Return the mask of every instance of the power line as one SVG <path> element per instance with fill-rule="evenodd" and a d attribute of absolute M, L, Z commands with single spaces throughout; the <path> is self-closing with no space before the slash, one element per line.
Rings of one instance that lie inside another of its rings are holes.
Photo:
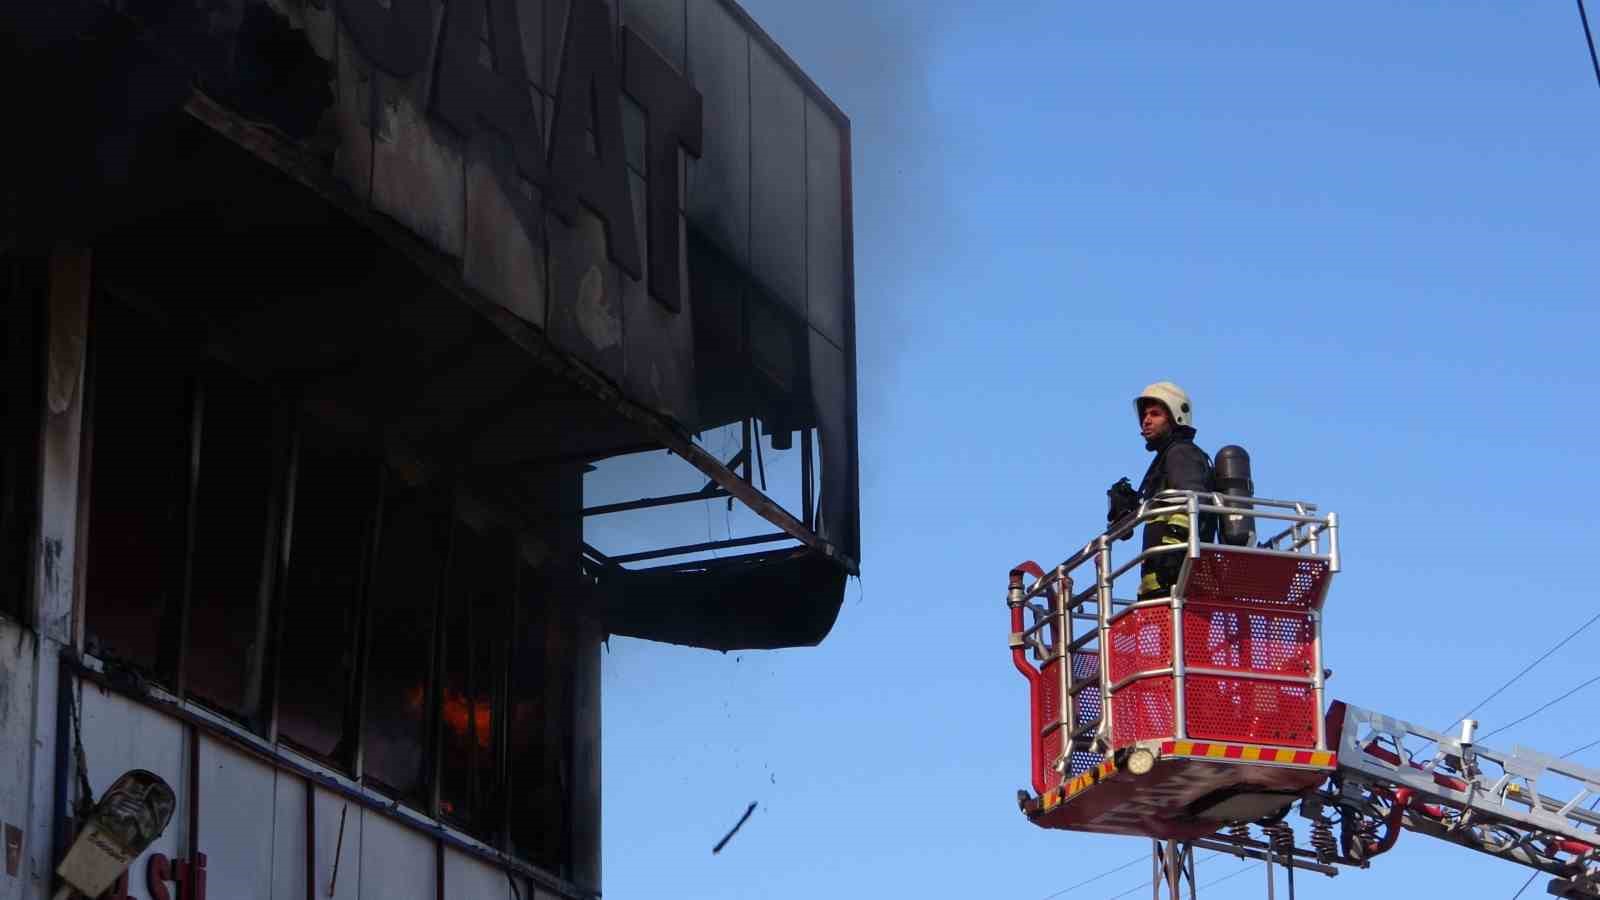
<path fill-rule="evenodd" d="M 1145 883 L 1141 883 L 1108 899 L 1109 900 L 1118 900 L 1135 892 L 1147 889 L 1151 886 Z"/>
<path fill-rule="evenodd" d="M 1255 868 L 1255 863 L 1252 862 L 1241 868 L 1227 875 L 1220 877 L 1201 886 L 1203 888 L 1207 888 L 1225 881 L 1251 870 Z"/>
<path fill-rule="evenodd" d="M 1600 57 L 1597 57 L 1595 45 L 1587 17 L 1583 0 L 1576 0 L 1584 33 L 1595 74 L 1598 83 L 1600 83 Z"/>
<path fill-rule="evenodd" d="M 1600 674 L 1588 679 L 1555 698 L 1547 702 L 1531 712 L 1482 736 L 1484 740 L 1530 719 L 1560 702 L 1570 697 L 1586 687 L 1600 681 Z"/>
<path fill-rule="evenodd" d="M 1600 744 L 1600 739 L 1597 739 L 1582 746 L 1563 754 L 1561 758 L 1568 758 Z"/>
<path fill-rule="evenodd" d="M 1142 882 L 1141 883 L 1110 898 L 1107 900 L 1118 900 L 1135 892 L 1150 887 L 1150 883 Z M 1200 863 L 1208 861 L 1217 857 L 1223 855 L 1223 851 L 1214 851 L 1207 856 L 1196 859 L 1195 863 L 1196 869 Z M 1137 862 L 1148 861 L 1149 857 L 1141 857 Z M 1126 865 L 1120 868 L 1126 868 Z M 1226 879 L 1218 879 L 1219 881 Z M 1104 874 L 1110 874 L 1109 872 Z"/>
<path fill-rule="evenodd" d="M 1128 868 L 1138 863 L 1148 861 L 1150 855 L 1141 855 L 1121 865 L 1101 873 L 1090 878 L 1045 896 L 1042 900 L 1050 900 Z"/>
<path fill-rule="evenodd" d="M 1464 720 L 1504 691 L 1534 668 L 1598 621 L 1600 621 L 1600 613 L 1597 613 L 1501 685 L 1440 731 L 1447 731 L 1456 724 Z"/>

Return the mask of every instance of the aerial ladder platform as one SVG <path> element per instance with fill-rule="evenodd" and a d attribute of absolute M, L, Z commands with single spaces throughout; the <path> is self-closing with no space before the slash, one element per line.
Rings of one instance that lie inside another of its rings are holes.
<path fill-rule="evenodd" d="M 1341 702 L 1328 702 L 1320 623 L 1329 588 L 1340 567 L 1338 517 L 1311 504 L 1214 492 L 1166 491 L 1148 500 L 1050 570 L 1026 561 L 1009 572 L 1010 650 L 1029 688 L 1030 789 L 1018 791 L 1018 804 L 1030 822 L 1046 828 L 1150 837 L 1166 844 L 1165 867 L 1174 892 L 1186 872 L 1192 886 L 1193 848 L 1209 849 L 1334 876 L 1341 866 L 1364 868 L 1395 846 L 1403 829 L 1444 840 L 1552 875 L 1548 890 L 1557 897 L 1600 897 L 1600 772 L 1532 749 L 1503 751 L 1476 743 L 1474 720 L 1451 735 Z M 1176 514 L 1192 522 L 1187 543 L 1155 546 L 1118 561 L 1114 547 L 1149 522 L 1170 521 Z M 1174 583 L 1155 596 L 1118 591 L 1166 554 L 1182 555 Z M 1289 813 L 1307 822 L 1296 834 Z M 1275 532 L 1257 541 L 1263 524 Z"/>

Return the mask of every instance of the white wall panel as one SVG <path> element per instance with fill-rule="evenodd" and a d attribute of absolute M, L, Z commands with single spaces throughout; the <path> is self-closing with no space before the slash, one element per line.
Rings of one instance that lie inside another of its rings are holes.
<path fill-rule="evenodd" d="M 27 833 L 34 690 L 35 683 L 33 653 L 35 642 L 31 632 L 12 622 L 0 620 L 0 786 L 0 840 L 7 825 Z M 28 882 L 27 851 L 32 848 L 24 846 L 16 878 L 11 878 L 0 868 L 0 900 L 21 900 L 23 888 Z"/>
<path fill-rule="evenodd" d="M 510 883 L 504 871 L 458 851 L 447 848 L 445 854 L 445 887 L 444 896 L 449 900 L 511 900 Z"/>
<path fill-rule="evenodd" d="M 305 780 L 280 772 L 274 784 L 274 798 L 271 894 L 272 900 L 304 900 L 306 893 L 305 849 L 307 836 L 306 817 L 307 793 Z"/>
<path fill-rule="evenodd" d="M 86 683 L 82 691 L 83 741 L 90 783 L 98 799 L 117 777 L 130 769 L 142 768 L 161 776 L 173 788 L 177 802 L 173 817 L 166 831 L 130 866 L 130 897 L 149 900 L 145 877 L 149 859 L 158 852 L 173 860 L 187 856 L 189 846 L 188 823 L 190 797 L 188 793 L 188 746 L 185 726 L 177 720 Z"/>
<path fill-rule="evenodd" d="M 363 895 L 361 887 L 367 817 L 361 807 L 337 795 L 318 789 L 315 793 L 315 849 L 316 853 L 315 890 L 317 898 L 328 897 L 332 900 L 359 900 Z M 335 891 L 330 898 L 330 885 Z"/>
<path fill-rule="evenodd" d="M 360 900 L 436 900 L 436 848 L 433 840 L 401 824 L 376 813 L 367 812 L 364 816 L 363 838 L 361 850 L 361 881 Z"/>
<path fill-rule="evenodd" d="M 208 896 L 233 900 L 271 900 L 275 810 L 275 770 L 240 751 L 203 735 L 199 745 L 199 818 L 200 850 L 207 855 Z"/>

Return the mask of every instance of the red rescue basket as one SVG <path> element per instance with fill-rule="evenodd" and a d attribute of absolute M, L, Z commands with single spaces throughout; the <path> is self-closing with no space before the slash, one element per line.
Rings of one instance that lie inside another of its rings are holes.
<path fill-rule="evenodd" d="M 1008 591 L 1013 662 L 1029 683 L 1032 792 L 1019 791 L 1019 804 L 1030 820 L 1043 827 L 1189 840 L 1213 833 L 1225 824 L 1271 816 L 1326 780 L 1337 764 L 1324 728 L 1324 673 L 1320 640 L 1321 610 L 1332 575 L 1339 570 L 1337 517 L 1306 503 L 1252 498 L 1246 502 L 1215 493 L 1165 491 L 1049 572 L 1028 561 L 1011 570 Z M 1178 516 L 1200 524 L 1203 515 L 1287 522 L 1282 532 L 1256 545 L 1210 543 L 1193 527 L 1187 544 L 1153 547 L 1118 565 L 1113 561 L 1112 546 L 1146 523 Z M 1183 554 L 1183 563 L 1168 595 L 1133 599 L 1115 596 L 1119 578 L 1142 569 L 1162 554 Z"/>

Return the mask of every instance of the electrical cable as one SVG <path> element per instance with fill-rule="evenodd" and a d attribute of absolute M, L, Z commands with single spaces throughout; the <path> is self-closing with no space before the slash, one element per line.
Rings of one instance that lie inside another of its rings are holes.
<path fill-rule="evenodd" d="M 1583 0 L 1576 0 L 1584 33 L 1596 78 L 1598 84 L 1600 84 L 1600 56 L 1597 56 L 1594 40 L 1590 28 Z"/>
<path fill-rule="evenodd" d="M 1050 900 L 1092 883 L 1112 874 L 1126 869 L 1138 863 L 1148 861 L 1150 857 L 1146 854 L 1142 854 L 1123 864 L 1094 876 L 1090 878 L 1045 896 L 1040 900 Z"/>
<path fill-rule="evenodd" d="M 1600 620 L 1600 613 L 1597 613 L 1550 648 L 1497 688 L 1467 711 L 1440 730 L 1447 731 L 1456 724 L 1469 717 L 1553 654 L 1595 623 Z"/>
<path fill-rule="evenodd" d="M 1600 739 L 1597 739 L 1563 754 L 1561 758 L 1568 758 L 1598 745 L 1600 745 Z"/>
<path fill-rule="evenodd" d="M 1201 888 L 1208 888 L 1237 876 L 1253 869 L 1255 864 L 1252 862 L 1241 868 L 1236 870 L 1228 875 L 1222 876 L 1201 886 Z"/>
<path fill-rule="evenodd" d="M 1600 674 L 1588 679 L 1555 698 L 1547 702 L 1531 712 L 1483 735 L 1479 740 L 1486 740 L 1491 737 L 1530 719 L 1560 702 L 1570 697 L 1586 687 L 1600 681 Z"/>
<path fill-rule="evenodd" d="M 1119 900 L 1119 898 L 1124 897 L 1136 891 L 1148 888 L 1150 883 L 1142 882 L 1141 883 L 1110 898 L 1107 900 Z M 1225 854 L 1221 851 L 1214 851 L 1209 855 L 1195 860 L 1196 869 L 1200 862 L 1204 862 Z M 1149 856 L 1141 856 L 1141 857 L 1129 863 L 1119 867 L 1119 870 L 1127 867 L 1135 862 L 1149 862 Z M 1111 874 L 1111 872 L 1107 872 L 1095 878 L 1103 877 L 1107 874 Z M 1072 888 L 1065 889 L 1059 893 L 1064 893 Z M 1089 883 L 1084 881 L 1084 884 Z"/>

